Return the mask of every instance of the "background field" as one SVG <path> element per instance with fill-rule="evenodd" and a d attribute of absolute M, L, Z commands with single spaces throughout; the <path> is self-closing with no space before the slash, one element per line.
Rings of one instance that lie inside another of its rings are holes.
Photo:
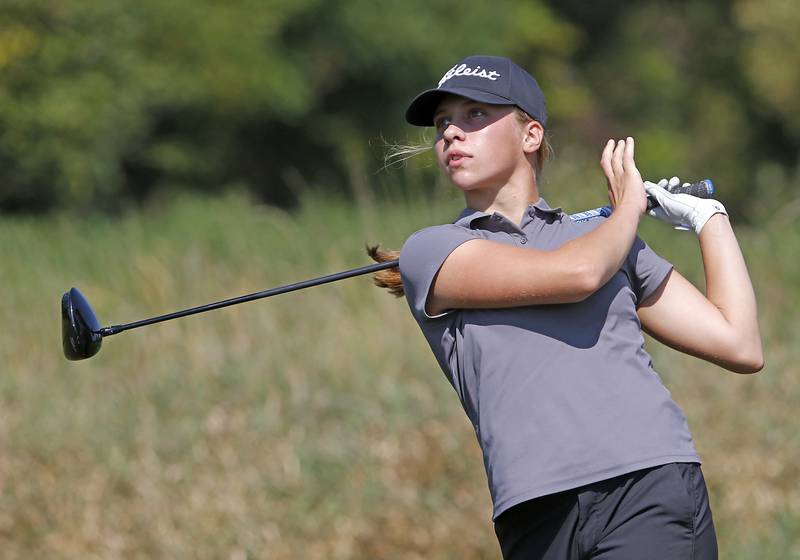
<path fill-rule="evenodd" d="M 436 365 L 403 300 L 395 300 L 362 277 L 107 338 L 98 357 L 71 364 L 62 358 L 59 337 L 59 298 L 73 284 L 88 296 L 105 326 L 364 264 L 363 243 L 378 241 L 395 248 L 416 228 L 448 219 L 462 208 L 450 195 L 433 187 L 427 195 L 402 190 L 359 205 L 322 194 L 307 194 L 299 211 L 290 215 L 233 193 L 224 198 L 183 197 L 117 222 L 97 217 L 12 218 L 0 221 L 0 246 L 4 247 L 0 361 L 0 548 L 3 558 L 498 558 L 490 517 L 490 503 L 477 442 L 456 397 Z M 800 463 L 798 287 L 800 264 L 791 254 L 800 237 L 793 219 L 738 231 L 758 290 L 768 366 L 757 376 L 736 376 L 648 342 L 657 370 L 688 415 L 708 480 L 723 558 L 800 558 Z M 692 237 L 646 221 L 641 234 L 691 278 L 700 282 L 698 250 Z"/>

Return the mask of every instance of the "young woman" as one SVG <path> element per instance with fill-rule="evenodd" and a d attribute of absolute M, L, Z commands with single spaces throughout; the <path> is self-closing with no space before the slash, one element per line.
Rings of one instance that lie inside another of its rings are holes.
<path fill-rule="evenodd" d="M 400 282 L 384 270 L 382 283 L 404 295 L 440 366 L 460 398 L 481 445 L 493 504 L 495 529 L 504 558 L 557 558 L 650 559 L 717 558 L 717 545 L 705 484 L 685 417 L 657 376 L 643 347 L 642 329 L 668 345 L 741 374 L 759 371 L 763 363 L 755 300 L 745 263 L 721 203 L 670 193 L 658 185 L 643 182 L 634 162 L 634 139 L 608 141 L 600 157 L 613 210 L 610 217 L 577 222 L 541 199 L 536 178 L 548 153 L 545 100 L 535 79 L 509 59 L 474 55 L 459 62 L 443 76 L 437 87 L 417 95 L 405 114 L 409 124 L 436 127 L 435 154 L 442 172 L 464 195 L 466 207 L 454 223 L 425 228 L 411 235 L 400 252 Z M 701 293 L 635 235 L 646 206 L 646 192 L 662 205 L 650 213 L 677 226 L 689 226 L 698 233 L 706 275 L 707 294 Z M 392 254 L 371 251 L 377 261 Z"/>

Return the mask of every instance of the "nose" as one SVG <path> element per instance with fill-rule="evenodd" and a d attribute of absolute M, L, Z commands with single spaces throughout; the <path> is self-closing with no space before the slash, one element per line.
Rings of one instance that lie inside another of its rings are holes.
<path fill-rule="evenodd" d="M 464 131 L 459 127 L 451 122 L 443 132 L 442 137 L 449 143 L 457 138 L 463 141 L 464 137 Z"/>

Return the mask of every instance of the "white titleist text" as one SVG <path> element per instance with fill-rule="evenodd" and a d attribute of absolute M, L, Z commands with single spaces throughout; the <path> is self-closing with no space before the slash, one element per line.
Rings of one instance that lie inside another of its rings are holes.
<path fill-rule="evenodd" d="M 471 76 L 483 78 L 495 81 L 502 76 L 497 72 L 492 70 L 488 71 L 477 65 L 474 69 L 470 68 L 465 64 L 457 65 L 446 72 L 439 82 L 437 87 L 442 87 L 443 84 L 450 79 L 457 76 Z"/>

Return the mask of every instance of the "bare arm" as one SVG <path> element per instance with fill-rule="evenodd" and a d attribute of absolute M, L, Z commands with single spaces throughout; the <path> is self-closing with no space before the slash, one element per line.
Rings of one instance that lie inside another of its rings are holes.
<path fill-rule="evenodd" d="M 705 271 L 707 292 L 705 296 L 677 272 L 673 271 L 663 285 L 639 307 L 638 314 L 644 330 L 660 341 L 678 350 L 702 358 L 737 373 L 755 373 L 763 368 L 764 360 L 754 292 L 745 263 L 727 216 L 716 213 L 704 226 L 699 237 Z"/>
<path fill-rule="evenodd" d="M 601 165 L 608 181 L 609 197 L 615 208 L 610 218 L 589 234 L 573 240 L 554 251 L 544 251 L 517 247 L 481 239 L 465 242 L 453 251 L 444 262 L 435 278 L 427 302 L 426 311 L 433 316 L 449 308 L 492 308 L 581 301 L 601 287 L 622 265 L 635 238 L 639 220 L 645 208 L 645 195 L 641 177 L 634 163 L 634 143 L 632 138 L 616 143 L 609 141 L 602 154 Z"/>

